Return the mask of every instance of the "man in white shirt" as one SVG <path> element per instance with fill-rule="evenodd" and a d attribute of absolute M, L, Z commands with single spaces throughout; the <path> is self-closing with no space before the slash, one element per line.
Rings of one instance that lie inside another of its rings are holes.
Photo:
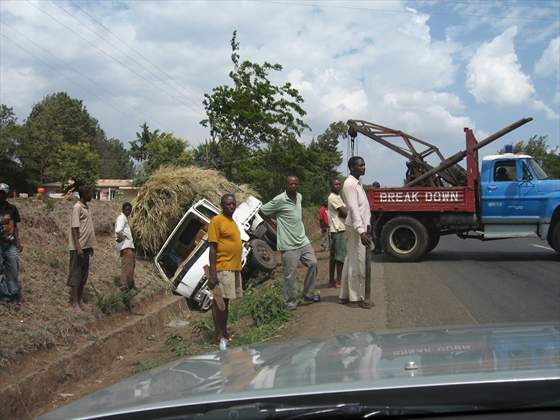
<path fill-rule="evenodd" d="M 117 244 L 117 249 L 120 253 L 121 259 L 121 290 L 126 291 L 136 288 L 134 280 L 135 258 L 135 249 L 128 218 L 130 215 L 132 210 L 132 206 L 128 201 L 122 205 L 122 213 L 117 218 L 115 225 L 115 233 Z"/>
<path fill-rule="evenodd" d="M 345 203 L 340 195 L 342 187 L 341 181 L 334 178 L 331 182 L 331 192 L 328 198 L 328 209 L 330 236 L 331 236 L 330 249 L 329 280 L 329 287 L 341 287 L 341 281 L 343 265 L 346 257 L 346 247 L 345 220 L 347 212 Z M 335 279 L 335 270 L 336 272 L 336 282 Z"/>
<path fill-rule="evenodd" d="M 365 259 L 366 247 L 371 245 L 368 233 L 371 217 L 369 203 L 365 192 L 358 179 L 365 174 L 365 161 L 359 155 L 349 158 L 348 164 L 350 174 L 345 181 L 342 190 L 342 196 L 347 209 L 347 215 L 345 220 L 347 243 L 347 252 L 342 273 L 342 285 L 339 297 L 341 303 L 352 303 L 364 308 L 370 307 L 364 299 L 365 289 Z"/>

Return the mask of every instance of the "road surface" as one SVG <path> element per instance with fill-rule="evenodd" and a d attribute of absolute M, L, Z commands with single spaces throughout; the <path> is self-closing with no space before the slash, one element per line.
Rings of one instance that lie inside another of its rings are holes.
<path fill-rule="evenodd" d="M 380 276 L 385 283 L 386 317 L 387 328 L 415 327 L 428 326 L 543 321 L 560 320 L 560 259 L 547 243 L 533 239 L 524 239 L 482 242 L 475 240 L 462 240 L 456 237 L 442 237 L 439 246 L 420 263 L 405 263 L 383 262 L 379 257 L 375 263 L 380 264 Z"/>

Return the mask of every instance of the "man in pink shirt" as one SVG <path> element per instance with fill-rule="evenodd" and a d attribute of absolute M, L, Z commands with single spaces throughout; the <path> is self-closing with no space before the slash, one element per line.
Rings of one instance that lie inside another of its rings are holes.
<path fill-rule="evenodd" d="M 365 192 L 358 179 L 365 174 L 365 161 L 359 155 L 349 158 L 348 165 L 350 173 L 344 183 L 341 194 L 347 210 L 347 215 L 345 220 L 347 244 L 347 252 L 342 273 L 342 283 L 339 297 L 341 303 L 351 303 L 364 308 L 370 307 L 364 299 L 365 287 L 365 259 L 366 247 L 371 245 L 368 233 L 371 217 L 369 203 Z"/>

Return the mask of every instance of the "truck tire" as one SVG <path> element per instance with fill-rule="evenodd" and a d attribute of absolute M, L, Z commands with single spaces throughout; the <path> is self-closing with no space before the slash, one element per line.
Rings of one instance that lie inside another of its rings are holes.
<path fill-rule="evenodd" d="M 551 228 L 551 229 L 548 236 L 548 242 L 551 247 L 558 253 L 560 254 L 560 222 L 557 221 Z"/>
<path fill-rule="evenodd" d="M 404 216 L 399 216 L 388 221 L 383 227 L 381 233 L 381 239 L 384 251 L 398 261 L 411 262 L 420 260 L 427 252 L 430 241 L 430 236 L 426 227 L 421 221 L 412 217 Z"/>
<path fill-rule="evenodd" d="M 251 252 L 251 262 L 254 268 L 261 271 L 272 271 L 276 266 L 276 258 L 274 252 L 270 246 L 264 240 L 258 239 L 254 239 L 250 242 Z"/>
<path fill-rule="evenodd" d="M 437 247 L 438 244 L 440 240 L 440 232 L 437 228 L 433 227 L 432 226 L 429 230 L 429 243 L 426 252 L 430 252 Z"/>
<path fill-rule="evenodd" d="M 257 228 L 255 231 L 255 237 L 264 241 L 274 250 L 276 250 L 277 242 L 277 237 L 276 228 L 268 221 L 264 220 Z"/>

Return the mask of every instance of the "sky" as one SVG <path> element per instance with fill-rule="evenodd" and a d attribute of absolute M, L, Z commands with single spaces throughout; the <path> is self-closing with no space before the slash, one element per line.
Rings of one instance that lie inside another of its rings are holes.
<path fill-rule="evenodd" d="M 205 118 L 202 97 L 216 86 L 229 83 L 231 32 L 237 30 L 241 59 L 282 64 L 284 70 L 271 76 L 276 83 L 291 82 L 304 98 L 305 122 L 312 128 L 301 137 L 305 143 L 324 131 L 331 122 L 358 119 L 401 130 L 438 146 L 446 157 L 465 147 L 463 127 L 471 127 L 479 140 L 526 116 L 535 120 L 483 149 L 480 154 L 492 154 L 505 145 L 535 135 L 547 135 L 550 147 L 560 146 L 560 1 L 298 1 L 98 1 L 0 0 L 0 102 L 13 108 L 22 123 L 34 105 L 46 95 L 61 91 L 81 100 L 107 134 L 128 144 L 145 120 L 151 128 L 176 134 L 195 146 L 209 137 L 209 131 L 198 123 Z M 401 185 L 405 168 L 403 158 L 361 135 L 356 141 L 357 153 L 365 157 L 367 168 L 364 182 L 380 181 L 382 185 Z M 349 149 L 345 142 L 340 147 L 346 161 Z"/>

